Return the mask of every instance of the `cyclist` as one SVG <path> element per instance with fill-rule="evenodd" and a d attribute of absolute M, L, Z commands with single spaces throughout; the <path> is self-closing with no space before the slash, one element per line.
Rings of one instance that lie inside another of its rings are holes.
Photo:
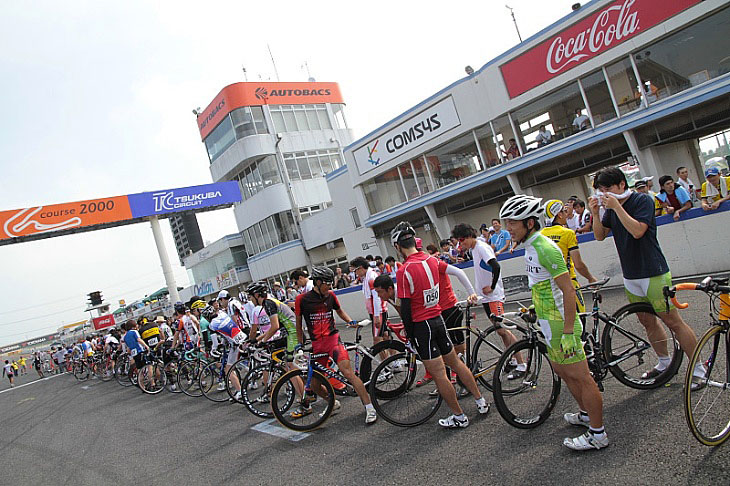
<path fill-rule="evenodd" d="M 335 325 L 333 311 L 337 313 L 339 317 L 349 324 L 354 322 L 341 307 L 337 298 L 331 290 L 334 280 L 334 272 L 326 267 L 314 267 L 312 273 L 312 290 L 298 295 L 295 301 L 296 327 L 298 347 L 304 342 L 302 319 L 306 322 L 307 329 L 312 343 L 312 352 L 316 354 L 321 353 L 327 353 L 335 362 L 338 366 L 339 370 L 355 389 L 366 410 L 366 424 L 373 424 L 377 419 L 377 414 L 362 381 L 353 373 L 348 353 L 341 340 Z M 296 418 L 312 413 L 311 408 L 302 405 L 291 414 Z M 332 413 L 336 413 L 341 406 L 339 400 L 335 400 L 334 408 Z M 326 367 L 328 358 L 324 358 L 319 362 Z"/>
<path fill-rule="evenodd" d="M 558 247 L 561 250 L 573 284 L 576 289 L 580 287 L 576 274 L 576 271 L 591 283 L 595 282 L 596 280 L 582 259 L 578 245 L 576 234 L 574 231 L 566 227 L 567 221 L 567 210 L 562 201 L 554 199 L 547 201 L 544 205 L 544 219 L 546 227 L 541 230 L 541 233 L 551 239 Z M 577 311 L 580 313 L 585 312 L 585 302 L 582 293 L 576 290 L 576 295 Z"/>
<path fill-rule="evenodd" d="M 534 305 L 540 327 L 547 344 L 548 356 L 556 372 L 566 384 L 579 406 L 579 413 L 567 413 L 564 417 L 569 424 L 588 426 L 590 430 L 575 438 L 564 438 L 563 445 L 574 450 L 600 449 L 610 445 L 603 424 L 603 404 L 601 394 L 589 371 L 581 339 L 582 326 L 577 314 L 575 291 L 564 259 L 560 250 L 552 240 L 540 233 L 539 217 L 542 212 L 542 199 L 524 195 L 516 195 L 509 198 L 500 209 L 500 216 L 514 241 L 524 244 L 526 267 Z"/>
<path fill-rule="evenodd" d="M 140 335 L 137 323 L 133 320 L 128 320 L 125 326 L 126 332 L 124 336 L 123 341 L 129 350 L 129 354 L 134 360 L 137 370 L 140 370 L 145 364 L 141 353 L 145 350 L 149 352 L 150 348 Z"/>
<path fill-rule="evenodd" d="M 199 346 L 199 325 L 197 319 L 190 315 L 190 310 L 181 302 L 177 302 L 174 306 L 174 318 L 177 322 L 176 329 L 173 339 L 173 343 L 172 348 L 175 349 L 178 343 L 182 343 L 187 351 Z"/>
<path fill-rule="evenodd" d="M 671 286 L 671 273 L 656 236 L 657 231 L 653 202 L 646 194 L 628 192 L 625 175 L 618 167 L 599 170 L 594 179 L 594 187 L 597 196 L 590 198 L 589 205 L 594 220 L 593 227 L 597 241 L 603 241 L 611 230 L 623 273 L 626 296 L 630 302 L 646 302 L 651 305 L 658 316 L 675 334 L 682 350 L 691 358 L 697 343 L 696 334 L 684 321 L 674 306 L 667 310 L 663 292 L 663 286 Z M 654 369 L 642 375 L 644 379 L 653 378 L 669 366 L 671 359 L 667 346 L 668 338 L 664 329 L 651 314 L 638 313 L 639 320 L 646 329 L 653 348 L 658 357 L 658 362 Z M 692 386 L 697 387 L 706 374 L 702 364 L 698 363 L 693 373 L 695 380 Z M 606 210 L 601 216 L 601 208 Z"/>
<path fill-rule="evenodd" d="M 42 367 L 42 359 L 40 354 L 38 351 L 34 352 L 33 361 L 33 366 L 39 376 L 39 378 L 43 378 Z"/>
<path fill-rule="evenodd" d="M 235 322 L 230 318 L 228 314 L 222 311 L 217 311 L 213 306 L 208 306 L 200 313 L 210 322 L 209 329 L 222 336 L 230 344 L 224 371 L 227 377 L 228 372 L 233 365 L 239 358 L 239 346 L 246 340 L 247 336 Z M 236 373 L 231 373 L 229 378 L 232 386 L 236 391 L 234 395 L 233 399 L 237 401 L 241 399 L 241 386 Z M 220 383 L 218 388 L 222 392 L 225 388 L 225 383 Z"/>
<path fill-rule="evenodd" d="M 105 336 L 104 343 L 104 352 L 111 356 L 112 370 L 116 369 L 116 364 L 117 352 L 119 348 L 120 339 L 120 335 L 119 331 L 115 328 L 110 331 L 110 333 Z"/>
<path fill-rule="evenodd" d="M 210 336 L 209 325 L 210 324 L 208 320 L 202 317 L 202 311 L 207 305 L 203 300 L 196 296 L 194 296 L 189 303 L 190 313 L 198 320 L 201 340 L 206 350 L 210 350 L 212 345 Z M 162 318 L 163 322 L 164 318 Z"/>
<path fill-rule="evenodd" d="M 156 322 L 152 321 L 148 321 L 146 317 L 142 317 L 137 320 L 138 326 L 138 331 L 149 348 L 154 349 L 163 341 L 162 335 Z"/>
<path fill-rule="evenodd" d="M 426 368 L 433 377 L 439 392 L 444 398 L 453 414 L 438 421 L 441 426 L 451 428 L 462 428 L 469 426 L 469 420 L 459 405 L 454 387 L 446 373 L 445 364 L 451 368 L 474 397 L 480 414 L 488 414 L 489 406 L 479 390 L 471 372 L 455 353 L 441 314 L 439 303 L 439 272 L 437 259 L 416 249 L 415 231 L 408 222 L 401 222 L 391 232 L 391 242 L 400 255 L 405 259 L 404 264 L 398 270 L 396 276 L 397 294 L 400 300 L 400 313 L 407 336 L 416 349 Z"/>
<path fill-rule="evenodd" d="M 383 341 L 387 325 L 387 302 L 382 301 L 378 296 L 373 287 L 373 282 L 379 275 L 378 270 L 370 266 L 369 262 L 363 257 L 357 257 L 350 262 L 350 266 L 354 268 L 355 274 L 362 282 L 362 290 L 364 297 L 366 310 L 372 323 L 373 344 Z"/>
<path fill-rule="evenodd" d="M 10 360 L 5 360 L 5 364 L 3 368 L 3 376 L 7 376 L 9 380 L 11 389 L 13 386 L 14 388 L 14 370 L 12 366 L 9 361 Z"/>
<path fill-rule="evenodd" d="M 231 297 L 228 291 L 223 290 L 218 293 L 219 308 L 225 312 L 239 327 L 242 331 L 250 325 L 250 315 L 246 308 L 246 306 L 237 299 Z"/>
<path fill-rule="evenodd" d="M 471 251 L 474 262 L 474 267 L 475 282 L 477 295 L 483 299 L 483 306 L 487 316 L 502 316 L 504 312 L 504 305 L 505 295 L 500 274 L 501 269 L 492 246 L 478 239 L 476 230 L 468 224 L 457 224 L 452 231 L 452 235 L 459 243 L 460 247 Z M 520 353 L 516 358 L 516 362 L 511 364 L 516 368 L 508 375 L 508 379 L 517 379 L 523 377 L 527 368 Z M 497 332 L 506 348 L 518 341 L 511 331 L 497 326 Z M 504 243 L 502 249 L 506 248 L 510 243 L 510 235 L 502 236 Z M 491 222 L 500 228 L 496 219 Z M 463 336 L 459 339 L 463 342 Z M 452 341 L 454 337 L 452 333 Z"/>

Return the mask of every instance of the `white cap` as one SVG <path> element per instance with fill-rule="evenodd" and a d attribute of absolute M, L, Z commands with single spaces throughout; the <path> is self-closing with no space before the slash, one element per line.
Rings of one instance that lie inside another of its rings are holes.
<path fill-rule="evenodd" d="M 653 180 L 654 176 L 646 176 L 648 177 L 643 177 L 641 180 L 648 182 L 648 181 Z"/>
<path fill-rule="evenodd" d="M 494 232 L 495 230 L 496 229 L 492 226 L 491 225 L 488 229 L 489 232 Z"/>
<path fill-rule="evenodd" d="M 230 298 L 230 296 L 229 292 L 225 290 L 221 290 L 218 295 L 217 299 L 219 300 L 225 298 Z"/>

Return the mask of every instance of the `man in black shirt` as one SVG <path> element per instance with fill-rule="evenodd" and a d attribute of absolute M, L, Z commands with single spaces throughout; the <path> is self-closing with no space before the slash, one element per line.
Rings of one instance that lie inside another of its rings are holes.
<path fill-rule="evenodd" d="M 692 357 L 697 341 L 695 333 L 683 320 L 676 309 L 672 305 L 668 313 L 662 287 L 671 285 L 671 275 L 668 265 L 658 242 L 653 198 L 646 194 L 629 191 L 625 176 L 619 168 L 607 168 L 598 172 L 594 179 L 595 197 L 590 198 L 589 205 L 593 218 L 593 230 L 597 240 L 602 242 L 612 231 L 622 269 L 626 294 L 630 302 L 645 302 L 650 304 L 658 316 L 675 335 L 682 349 L 688 357 Z M 670 364 L 671 358 L 667 344 L 670 340 L 664 329 L 653 315 L 646 313 L 638 313 L 639 320 L 646 329 L 650 341 L 659 361 L 655 367 L 642 375 L 642 379 L 652 379 L 662 373 Z M 693 374 L 697 377 L 704 377 L 705 369 L 699 363 Z"/>

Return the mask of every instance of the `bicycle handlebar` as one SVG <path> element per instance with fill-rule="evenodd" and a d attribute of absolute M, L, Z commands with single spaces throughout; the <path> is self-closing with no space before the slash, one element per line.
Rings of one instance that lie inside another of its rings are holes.
<path fill-rule="evenodd" d="M 587 284 L 576 289 L 577 290 L 587 290 L 596 291 L 600 290 L 603 286 L 607 284 L 611 277 L 607 277 L 602 280 Z"/>

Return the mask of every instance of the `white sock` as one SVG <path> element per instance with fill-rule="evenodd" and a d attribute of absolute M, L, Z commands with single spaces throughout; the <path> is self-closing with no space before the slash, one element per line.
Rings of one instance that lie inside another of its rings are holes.
<path fill-rule="evenodd" d="M 366 405 L 365 406 L 366 412 L 369 412 L 371 410 L 375 410 L 372 404 L 368 404 Z"/>
<path fill-rule="evenodd" d="M 706 376 L 706 370 L 703 364 L 701 363 L 697 363 L 694 370 L 693 375 L 698 377 L 703 378 Z"/>
<path fill-rule="evenodd" d="M 475 400 L 476 404 L 479 406 L 483 406 L 486 404 L 486 400 L 483 396 Z"/>
<path fill-rule="evenodd" d="M 458 420 L 462 421 L 466 419 L 466 417 L 464 413 L 463 413 L 459 415 L 454 414 L 454 417 Z"/>
<path fill-rule="evenodd" d="M 655 367 L 658 371 L 662 371 L 666 369 L 667 369 L 671 362 L 671 357 L 659 357 L 658 359 L 658 363 Z"/>

